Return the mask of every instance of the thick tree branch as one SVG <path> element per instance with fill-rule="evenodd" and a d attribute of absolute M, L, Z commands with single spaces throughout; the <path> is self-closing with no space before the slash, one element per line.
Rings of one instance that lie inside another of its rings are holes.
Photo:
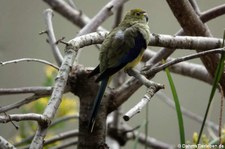
<path fill-rule="evenodd" d="M 211 36 L 210 32 L 209 31 L 207 26 L 205 26 L 198 16 L 196 14 L 190 3 L 186 0 L 181 0 L 178 4 L 176 0 L 167 0 L 167 2 L 172 11 L 174 15 L 177 19 L 183 29 L 184 30 L 186 34 L 193 36 Z"/>
<path fill-rule="evenodd" d="M 150 36 L 150 40 L 149 45 L 151 46 L 166 47 L 170 48 L 189 49 L 193 49 L 206 50 L 220 48 L 220 47 L 222 43 L 222 39 L 218 38 L 206 37 L 202 37 L 184 36 L 176 36 L 157 34 L 151 34 Z M 102 32 L 95 32 L 87 35 L 87 37 L 88 39 L 90 35 L 93 39 L 93 41 L 88 43 L 82 42 L 83 46 L 87 46 L 93 44 L 98 44 L 102 43 L 104 39 L 108 32 L 100 31 Z M 71 44 L 76 48 L 75 44 L 73 40 L 77 38 L 75 38 L 71 40 Z M 85 34 L 82 38 L 86 38 Z"/>
<path fill-rule="evenodd" d="M 211 49 L 220 48 L 222 43 L 222 39 L 205 37 L 201 37 L 183 36 L 179 36 L 165 35 L 155 34 L 151 34 L 151 37 L 149 45 L 152 46 L 157 46 L 170 48 L 183 49 L 207 50 Z"/>
<path fill-rule="evenodd" d="M 221 16 L 221 15 L 225 14 L 225 8 L 224 10 L 225 5 L 221 5 L 216 7 L 215 7 L 204 12 L 200 15 L 201 20 L 204 22 L 204 23 L 214 19 L 217 17 Z M 157 52 L 157 53 L 154 57 L 150 59 L 148 63 L 151 65 L 153 65 L 160 61 L 160 60 L 165 59 L 174 52 L 175 49 L 171 49 L 163 48 L 161 50 Z M 183 30 L 182 28 L 181 30 L 180 30 L 175 34 L 176 36 L 181 35 L 185 35 L 184 31 Z"/>
<path fill-rule="evenodd" d="M 200 16 L 197 16 L 190 4 L 189 1 L 183 0 L 181 0 L 178 4 L 176 0 L 167 0 L 167 2 L 169 5 L 174 15 L 177 19 L 186 34 L 194 36 L 208 36 L 208 37 L 212 36 L 208 28 L 199 17 Z M 201 59 L 206 68 L 209 72 L 212 77 L 214 77 L 215 72 L 219 61 L 219 59 L 218 55 L 212 54 L 211 54 L 204 57 L 201 57 Z M 224 92 L 225 90 L 225 74 L 223 74 L 221 78 L 220 83 L 223 89 Z M 199 52 L 202 50 L 198 50 L 197 48 L 197 52 Z"/>
<path fill-rule="evenodd" d="M 90 34 L 85 36 L 81 36 L 69 41 L 67 47 L 66 46 L 65 56 L 62 63 L 57 76 L 52 94 L 48 105 L 45 110 L 43 114 L 50 121 L 53 119 L 59 106 L 61 102 L 61 99 L 65 89 L 70 70 L 71 69 L 75 59 L 78 49 L 91 44 L 99 42 L 99 38 L 95 38 L 94 39 L 93 34 Z M 43 141 L 46 135 L 47 129 L 50 124 L 50 122 L 48 126 L 43 126 L 39 125 L 39 127 L 31 144 L 30 148 L 39 149 L 43 147 Z M 101 41 L 102 41 L 104 37 L 100 32 L 99 35 Z"/>
<path fill-rule="evenodd" d="M 52 7 L 52 9 L 56 11 L 71 22 L 76 25 L 80 27 L 82 27 L 86 25 L 89 21 L 90 19 L 85 15 L 79 11 L 78 11 L 74 9 L 70 6 L 64 1 L 60 0 L 43 0 L 47 3 Z"/>
<path fill-rule="evenodd" d="M 0 135 L 0 148 L 3 149 L 16 149 L 12 144 L 2 137 Z"/>
<path fill-rule="evenodd" d="M 75 57 L 76 53 L 75 50 L 69 49 L 65 51 L 65 56 L 64 58 L 55 82 L 55 83 L 51 97 L 49 101 L 49 103 L 45 109 L 44 113 L 43 114 L 49 121 L 50 122 L 54 117 L 59 106 L 61 102 L 62 95 L 63 95 L 66 84 L 70 70 L 71 66 L 72 67 Z M 30 148 L 33 149 L 39 149 L 43 147 L 44 138 L 45 138 L 47 131 L 48 126 L 44 126 L 39 125 L 38 131 L 37 129 L 34 139 L 32 141 Z M 47 124 L 49 125 L 51 123 Z"/>

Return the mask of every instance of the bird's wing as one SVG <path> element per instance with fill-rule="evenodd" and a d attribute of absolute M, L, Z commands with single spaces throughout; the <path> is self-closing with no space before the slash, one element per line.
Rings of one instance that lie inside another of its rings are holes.
<path fill-rule="evenodd" d="M 112 39 L 108 41 L 111 43 L 112 43 L 110 47 L 107 47 L 106 51 L 101 56 L 104 62 L 103 70 L 99 76 L 96 80 L 97 81 L 99 81 L 106 77 L 113 75 L 115 73 L 121 69 L 129 63 L 133 61 L 134 59 L 138 57 L 142 50 L 146 48 L 147 44 L 146 45 L 146 41 L 143 36 L 139 31 L 129 31 L 129 28 L 124 31 L 124 36 L 125 37 L 112 40 Z M 120 42 L 117 44 L 113 44 L 113 42 Z M 114 39 L 117 34 L 115 32 Z"/>

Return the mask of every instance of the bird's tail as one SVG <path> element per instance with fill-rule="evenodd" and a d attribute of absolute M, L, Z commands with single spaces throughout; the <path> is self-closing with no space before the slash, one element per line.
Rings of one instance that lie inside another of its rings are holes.
<path fill-rule="evenodd" d="M 91 115 L 88 126 L 89 131 L 92 132 L 95 122 L 95 120 L 97 113 L 99 109 L 100 104 L 106 88 L 109 80 L 109 77 L 105 78 L 101 81 L 101 84 L 96 97 L 94 103 L 94 105 L 92 109 Z"/>

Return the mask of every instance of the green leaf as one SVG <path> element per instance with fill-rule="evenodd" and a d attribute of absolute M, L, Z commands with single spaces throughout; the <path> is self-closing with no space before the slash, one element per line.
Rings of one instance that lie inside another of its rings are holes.
<path fill-rule="evenodd" d="M 224 51 L 221 55 L 221 56 L 218 66 L 217 66 L 215 75 L 212 88 L 209 99 L 206 111 L 204 117 L 201 127 L 199 134 L 198 140 L 196 144 L 199 144 L 202 134 L 205 124 L 209 111 L 211 104 L 212 101 L 215 94 L 216 88 L 217 90 L 218 84 L 219 82 L 223 73 L 224 67 L 225 54 Z M 222 47 L 224 47 L 225 34 L 225 30 L 224 32 L 223 39 Z"/>
<path fill-rule="evenodd" d="M 179 127 L 180 133 L 180 143 L 183 149 L 182 143 L 183 144 L 185 144 L 185 134 L 183 120 L 182 114 L 179 101 L 175 86 L 171 75 L 168 68 L 165 69 L 167 76 L 170 86 L 173 96 L 173 97 L 175 104 L 177 114 Z"/>

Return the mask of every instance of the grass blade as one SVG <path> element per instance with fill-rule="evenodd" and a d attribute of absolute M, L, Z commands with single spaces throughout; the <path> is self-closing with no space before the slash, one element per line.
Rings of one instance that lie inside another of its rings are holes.
<path fill-rule="evenodd" d="M 173 96 L 173 97 L 175 104 L 177 114 L 179 127 L 180 133 L 180 143 L 182 148 L 183 148 L 182 144 L 185 144 L 185 134 L 183 120 L 182 114 L 179 101 L 175 86 L 173 82 L 173 80 L 168 68 L 165 69 L 167 76 L 170 86 Z"/>
<path fill-rule="evenodd" d="M 209 99 L 206 111 L 204 117 L 201 127 L 199 134 L 197 143 L 195 144 L 199 144 L 202 134 L 205 124 L 208 114 L 210 107 L 212 101 L 216 90 L 221 77 L 223 73 L 224 67 L 225 53 L 222 53 L 219 63 L 217 67 L 214 79 L 212 88 Z M 224 47 L 225 34 L 225 30 L 224 32 L 223 39 L 222 47 Z"/>
<path fill-rule="evenodd" d="M 148 121 L 144 120 L 143 121 L 141 125 L 137 130 L 138 132 L 137 136 L 139 136 L 141 131 L 141 129 L 145 127 L 147 122 Z M 134 142 L 133 149 L 137 149 L 138 137 L 136 137 Z"/>

